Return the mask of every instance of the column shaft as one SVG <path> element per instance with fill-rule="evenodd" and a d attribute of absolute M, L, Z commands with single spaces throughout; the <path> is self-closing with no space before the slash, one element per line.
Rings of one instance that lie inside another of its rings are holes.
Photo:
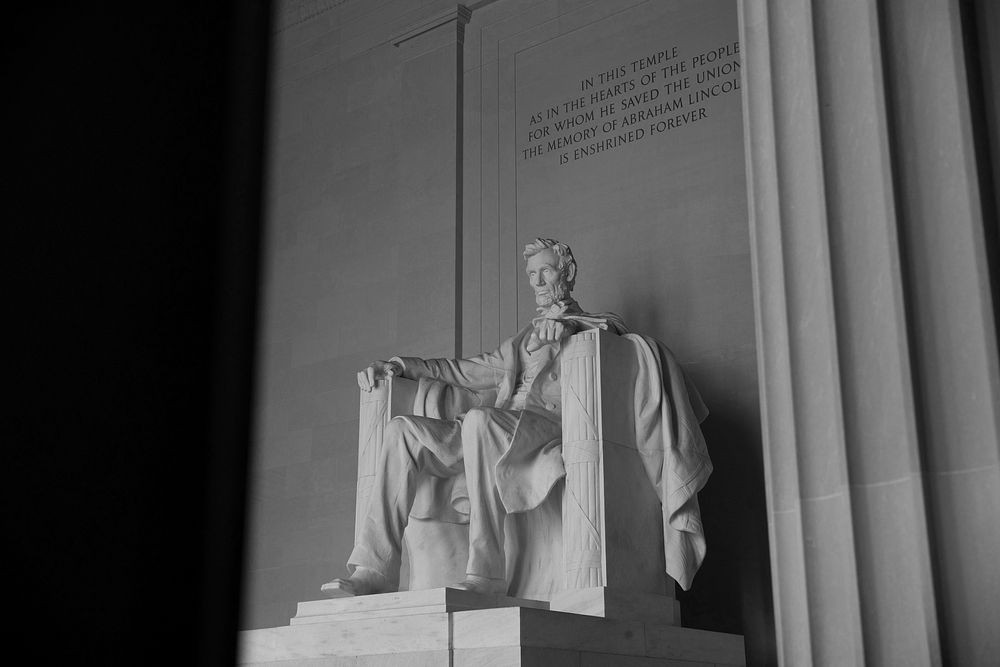
<path fill-rule="evenodd" d="M 997 342 L 993 316 L 957 0 L 838 2 L 744 0 L 740 3 L 747 157 L 767 480 L 779 653 L 783 664 L 977 664 L 997 652 L 998 574 L 988 555 L 999 553 L 998 390 Z"/>

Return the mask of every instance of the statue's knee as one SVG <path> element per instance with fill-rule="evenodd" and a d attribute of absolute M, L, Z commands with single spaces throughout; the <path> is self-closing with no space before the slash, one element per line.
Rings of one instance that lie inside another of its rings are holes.
<path fill-rule="evenodd" d="M 480 432 L 486 428 L 490 422 L 493 408 L 483 407 L 477 407 L 469 410 L 466 414 L 462 421 L 462 432 Z"/>
<path fill-rule="evenodd" d="M 386 424 L 383 430 L 383 442 L 391 440 L 399 440 L 409 426 L 404 417 L 400 416 L 397 416 L 390 419 Z"/>
<path fill-rule="evenodd" d="M 474 408 L 467 413 L 462 425 L 462 440 L 463 454 L 467 462 L 480 460 L 485 461 L 495 461 L 508 448 L 510 439 L 506 428 L 496 428 L 503 425 L 502 412 L 494 408 Z M 492 475 L 492 466 L 488 466 L 488 474 Z"/>
<path fill-rule="evenodd" d="M 396 416 L 389 420 L 384 427 L 382 443 L 383 455 L 390 455 L 391 453 L 409 449 L 412 438 L 408 437 L 414 430 L 412 422 L 405 416 Z"/>

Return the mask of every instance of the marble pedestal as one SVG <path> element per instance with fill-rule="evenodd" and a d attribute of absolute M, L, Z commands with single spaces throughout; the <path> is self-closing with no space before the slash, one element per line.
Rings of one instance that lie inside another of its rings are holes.
<path fill-rule="evenodd" d="M 450 666 L 488 667 L 540 665 L 547 667 L 651 667 L 658 664 L 679 667 L 737 666 L 745 664 L 743 636 L 689 629 L 647 621 L 604 618 L 549 610 L 546 602 L 474 594 L 449 588 L 299 603 L 298 613 L 289 626 L 240 632 L 240 664 L 261 667 L 411 667 Z"/>

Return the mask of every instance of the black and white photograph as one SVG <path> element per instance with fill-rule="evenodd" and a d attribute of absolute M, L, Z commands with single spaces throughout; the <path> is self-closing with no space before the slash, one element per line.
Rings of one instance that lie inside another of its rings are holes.
<path fill-rule="evenodd" d="M 22 5 L 12 11 L 5 41 L 6 195 L 13 403 L 6 526 L 15 621 L 8 665 L 185 665 L 267 667 L 680 667 L 1000 666 L 1000 3 L 993 0 L 233 0 L 217 3 Z"/>

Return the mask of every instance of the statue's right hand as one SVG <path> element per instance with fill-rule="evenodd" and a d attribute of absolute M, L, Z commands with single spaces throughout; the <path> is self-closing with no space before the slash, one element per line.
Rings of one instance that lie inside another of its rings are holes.
<path fill-rule="evenodd" d="M 369 393 L 373 388 L 378 380 L 402 374 L 402 367 L 397 362 L 391 361 L 374 361 L 368 367 L 357 374 L 357 379 L 360 389 Z"/>

